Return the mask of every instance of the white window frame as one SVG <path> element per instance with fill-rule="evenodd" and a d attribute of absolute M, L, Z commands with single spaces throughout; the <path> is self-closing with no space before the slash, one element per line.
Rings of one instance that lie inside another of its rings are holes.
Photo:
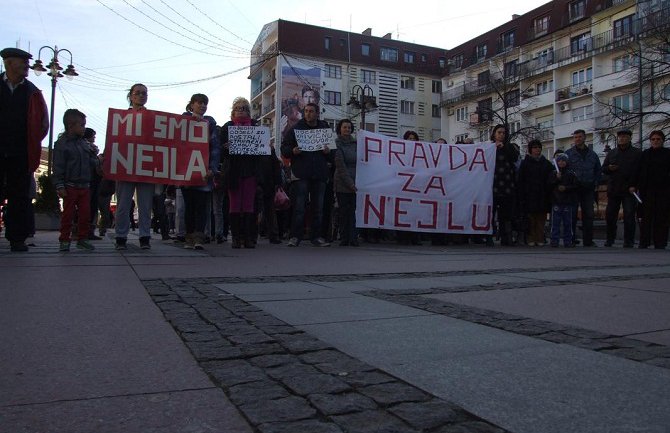
<path fill-rule="evenodd" d="M 415 113 L 414 109 L 415 105 L 414 101 L 402 100 L 401 103 L 401 113 L 404 114 L 414 115 Z"/>
<path fill-rule="evenodd" d="M 325 90 L 324 93 L 324 104 L 327 105 L 342 105 L 342 93 L 340 92 Z"/>
<path fill-rule="evenodd" d="M 341 79 L 342 77 L 342 67 L 338 65 L 334 65 L 326 64 L 325 67 L 325 76 L 326 78 L 330 78 Z"/>
<path fill-rule="evenodd" d="M 402 89 L 411 90 L 415 90 L 415 78 L 411 76 L 407 76 L 403 75 L 400 80 L 401 87 Z"/>
<path fill-rule="evenodd" d="M 593 118 L 593 106 L 589 104 L 589 105 L 584 106 L 571 109 L 572 119 L 573 122 L 581 121 Z"/>
<path fill-rule="evenodd" d="M 466 106 L 462 106 L 464 107 L 460 107 L 456 108 L 456 115 L 457 121 L 469 121 L 468 107 Z"/>
<path fill-rule="evenodd" d="M 376 84 L 376 71 L 361 69 L 361 77 L 362 83 L 371 84 Z"/>

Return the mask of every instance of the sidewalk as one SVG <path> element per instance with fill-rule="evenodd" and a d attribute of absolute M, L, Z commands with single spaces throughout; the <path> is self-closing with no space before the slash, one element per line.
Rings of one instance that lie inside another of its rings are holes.
<path fill-rule="evenodd" d="M 302 431 L 553 432 L 669 432 L 670 415 L 670 252 L 596 248 L 404 247 L 388 244 L 350 248 L 293 248 L 261 242 L 257 250 L 231 250 L 229 245 L 208 245 L 204 252 L 185 250 L 154 238 L 151 251 L 140 250 L 132 238 L 128 252 L 114 252 L 112 240 L 95 241 L 96 251 L 58 253 L 57 233 L 42 232 L 28 254 L 9 254 L 4 240 L 0 242 L 0 342 L 5 349 L 0 357 L 0 426 L 10 432 L 277 432 Z"/>

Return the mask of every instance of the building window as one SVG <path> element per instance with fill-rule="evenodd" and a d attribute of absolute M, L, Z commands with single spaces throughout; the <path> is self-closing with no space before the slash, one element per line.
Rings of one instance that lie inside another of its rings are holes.
<path fill-rule="evenodd" d="M 435 104 L 432 104 L 432 117 L 435 118 L 440 118 L 441 116 L 441 111 L 439 105 Z"/>
<path fill-rule="evenodd" d="M 554 84 L 553 79 L 551 80 L 547 80 L 536 84 L 536 94 L 538 95 L 548 93 L 553 91 L 554 89 Z"/>
<path fill-rule="evenodd" d="M 342 70 L 341 66 L 334 65 L 330 65 L 326 64 L 325 67 L 325 76 L 328 78 L 332 78 L 341 79 L 342 77 Z"/>
<path fill-rule="evenodd" d="M 365 43 L 361 45 L 361 55 L 364 56 L 370 56 L 370 48 L 371 48 L 370 44 L 365 44 Z"/>
<path fill-rule="evenodd" d="M 417 55 L 413 52 L 404 52 L 404 63 L 413 64 L 415 61 L 415 55 Z"/>
<path fill-rule="evenodd" d="M 400 82 L 402 90 L 403 89 L 414 90 L 415 88 L 415 81 L 414 77 L 408 76 L 401 76 Z"/>
<path fill-rule="evenodd" d="M 479 142 L 489 142 L 492 132 L 492 128 L 486 128 L 484 129 L 479 131 Z"/>
<path fill-rule="evenodd" d="M 569 18 L 570 22 L 580 19 L 585 17 L 586 5 L 586 0 L 577 0 L 569 3 Z"/>
<path fill-rule="evenodd" d="M 538 52 L 537 53 L 536 57 L 539 63 L 539 65 L 547 65 L 553 63 L 553 47 L 552 49 L 551 47 Z"/>
<path fill-rule="evenodd" d="M 549 129 L 549 130 L 553 129 L 554 123 L 553 117 L 547 117 L 543 118 L 539 118 L 537 121 L 537 129 L 542 130 Z"/>
<path fill-rule="evenodd" d="M 463 63 L 463 58 L 464 60 L 463 54 L 460 54 L 451 58 L 451 66 L 455 69 L 459 69 L 462 67 Z"/>
<path fill-rule="evenodd" d="M 505 78 L 509 78 L 516 77 L 517 75 L 517 70 L 518 60 L 513 60 L 504 64 L 504 74 Z"/>
<path fill-rule="evenodd" d="M 341 105 L 341 92 L 327 91 L 328 90 L 324 91 L 324 103 L 328 105 Z"/>
<path fill-rule="evenodd" d="M 446 59 L 444 57 L 440 57 L 438 63 L 439 63 L 439 67 L 443 69 L 446 68 Z"/>
<path fill-rule="evenodd" d="M 427 55 L 425 54 L 421 54 L 421 61 L 422 63 L 426 63 L 427 61 Z"/>
<path fill-rule="evenodd" d="M 591 44 L 590 31 L 575 37 L 571 38 L 571 54 L 578 54 L 583 51 L 587 51 L 591 49 Z"/>
<path fill-rule="evenodd" d="M 408 114 L 413 115 L 414 113 L 414 107 L 415 103 L 412 101 L 403 100 L 402 102 L 401 100 L 401 113 L 404 114 Z"/>
<path fill-rule="evenodd" d="M 617 38 L 628 37 L 632 35 L 633 19 L 634 15 L 630 15 L 623 18 L 613 21 L 613 27 L 614 37 Z"/>
<path fill-rule="evenodd" d="M 439 80 L 432 80 L 432 93 L 441 93 L 442 89 L 442 82 Z"/>
<path fill-rule="evenodd" d="M 490 84 L 490 72 L 491 71 L 487 70 L 478 74 L 477 81 L 477 83 L 479 87 L 486 86 Z"/>
<path fill-rule="evenodd" d="M 457 135 L 456 134 L 455 139 L 456 144 L 462 144 L 468 139 L 468 135 L 470 135 L 466 133 L 464 134 Z"/>
<path fill-rule="evenodd" d="M 572 73 L 572 85 L 574 86 L 586 83 L 590 83 L 592 79 L 592 67 L 587 67 L 589 68 L 579 70 Z"/>
<path fill-rule="evenodd" d="M 514 44 L 515 36 L 515 30 L 512 30 L 501 34 L 500 41 L 500 46 L 501 50 L 499 51 L 506 51 L 512 48 L 513 48 Z"/>
<path fill-rule="evenodd" d="M 380 60 L 384 61 L 393 62 L 398 62 L 398 50 L 393 48 L 383 47 L 380 50 Z"/>
<path fill-rule="evenodd" d="M 479 114 L 479 121 L 482 122 L 487 121 L 491 121 L 493 117 L 492 114 L 493 113 L 492 106 L 492 98 L 488 98 L 483 100 L 478 101 L 477 111 Z"/>
<path fill-rule="evenodd" d="M 592 105 L 582 106 L 584 107 L 573 108 L 571 112 L 572 114 L 572 121 L 575 122 L 590 119 L 593 117 L 593 109 Z"/>
<path fill-rule="evenodd" d="M 331 37 L 325 37 L 324 40 L 324 46 L 325 50 L 330 50 L 331 46 Z"/>
<path fill-rule="evenodd" d="M 640 105 L 639 102 L 639 96 L 636 92 L 635 94 L 629 94 L 617 96 L 613 98 L 612 103 L 613 109 L 615 115 L 620 115 L 630 113 L 638 110 Z"/>
<path fill-rule="evenodd" d="M 484 43 L 479 45 L 476 48 L 476 61 L 479 62 L 485 59 L 487 54 L 487 45 L 488 44 Z"/>
<path fill-rule="evenodd" d="M 515 89 L 505 94 L 505 103 L 508 108 L 518 106 L 520 103 L 520 93 L 519 89 Z"/>
<path fill-rule="evenodd" d="M 620 72 L 628 69 L 636 63 L 634 55 L 627 54 L 622 56 L 614 58 L 613 61 L 613 72 Z"/>
<path fill-rule="evenodd" d="M 510 134 L 514 134 L 518 132 L 521 128 L 521 125 L 519 121 L 514 121 L 509 123 L 509 130 Z"/>
<path fill-rule="evenodd" d="M 549 22 L 550 17 L 548 16 L 544 16 L 539 18 L 534 19 L 533 29 L 534 35 L 535 37 L 546 34 L 548 32 Z"/>
<path fill-rule="evenodd" d="M 363 83 L 372 84 L 376 84 L 376 73 L 375 71 L 365 70 L 361 69 L 362 77 L 362 81 Z"/>
<path fill-rule="evenodd" d="M 464 121 L 468 120 L 468 108 L 469 107 L 465 106 L 464 107 L 460 107 L 456 109 L 456 115 L 457 121 Z"/>

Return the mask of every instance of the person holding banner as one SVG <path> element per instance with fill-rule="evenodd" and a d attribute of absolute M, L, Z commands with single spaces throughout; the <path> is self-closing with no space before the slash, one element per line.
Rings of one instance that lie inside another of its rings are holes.
<path fill-rule="evenodd" d="M 139 220 L 139 240 L 141 249 L 150 249 L 151 229 L 151 215 L 153 204 L 153 198 L 155 187 L 154 183 L 124 181 L 118 180 L 116 186 L 117 204 L 115 233 L 117 250 L 127 250 L 127 236 L 130 228 L 131 210 L 134 195 L 137 193 L 137 200 L 136 205 L 138 210 Z M 129 110 L 134 111 L 140 111 L 145 110 L 145 105 L 148 99 L 148 91 L 146 86 L 140 83 L 136 83 L 129 90 L 127 97 L 130 104 Z"/>
<path fill-rule="evenodd" d="M 509 142 L 508 137 L 509 136 L 507 127 L 502 124 L 498 124 L 493 129 L 490 140 L 496 144 L 496 158 L 493 187 L 493 220 L 497 216 L 497 230 L 502 246 L 513 246 L 512 231 L 515 213 L 517 193 L 516 174 L 516 163 L 519 158 L 519 153 L 516 147 Z M 488 246 L 493 246 L 493 239 L 489 236 L 486 241 Z"/>
<path fill-rule="evenodd" d="M 639 248 L 644 249 L 651 245 L 652 240 L 655 249 L 665 249 L 668 242 L 668 228 L 670 217 L 670 149 L 664 148 L 665 134 L 658 129 L 650 133 L 649 138 L 651 147 L 642 152 L 639 173 L 636 184 L 641 202 L 639 205 L 641 209 Z"/>
<path fill-rule="evenodd" d="M 213 178 L 218 169 L 221 154 L 219 144 L 215 119 L 210 116 L 205 116 L 209 100 L 205 94 L 193 94 L 186 108 L 185 116 L 191 116 L 197 120 L 207 122 L 208 126 L 209 154 L 209 165 L 207 174 L 208 182 L 202 186 L 181 186 L 184 201 L 185 235 L 184 249 L 195 249 L 202 250 L 205 239 L 205 228 L 210 217 L 208 202 L 211 202 L 211 193 L 213 185 Z"/>
<path fill-rule="evenodd" d="M 419 232 L 415 232 L 396 230 L 396 239 L 398 243 L 405 245 L 421 245 L 421 235 Z M 403 135 L 403 140 L 414 141 L 420 141 L 419 138 L 418 133 L 412 130 L 407 130 Z"/>
<path fill-rule="evenodd" d="M 250 103 L 245 97 L 238 97 L 234 99 L 231 114 L 231 120 L 224 124 L 221 129 L 221 139 L 224 174 L 224 184 L 228 190 L 229 202 L 229 220 L 232 237 L 232 248 L 255 248 L 257 232 L 257 223 L 255 210 L 256 193 L 261 173 L 259 156 L 250 154 L 230 154 L 229 128 L 236 126 L 255 126 L 256 122 L 250 117 Z"/>
<path fill-rule="evenodd" d="M 356 211 L 356 187 L 355 183 L 356 175 L 357 151 L 357 139 L 352 135 L 354 127 L 350 119 L 341 119 L 336 126 L 336 132 L 338 136 L 336 141 L 334 187 L 336 194 L 339 207 L 339 218 L 340 246 L 359 246 L 356 225 L 355 213 Z"/>
<path fill-rule="evenodd" d="M 310 226 L 311 241 L 314 246 L 323 247 L 331 246 L 320 235 L 322 225 L 323 203 L 326 185 L 329 175 L 328 165 L 330 150 L 329 145 L 323 145 L 321 139 L 328 131 L 332 132 L 327 122 L 318 119 L 319 107 L 313 103 L 308 103 L 304 109 L 304 116 L 284 137 L 281 148 L 282 155 L 291 161 L 292 174 L 298 179 L 292 183 L 293 203 L 293 210 L 290 239 L 288 243 L 288 247 L 297 247 L 302 239 L 304 231 L 305 206 L 309 196 L 312 218 Z M 301 137 L 300 141 L 296 138 Z"/>

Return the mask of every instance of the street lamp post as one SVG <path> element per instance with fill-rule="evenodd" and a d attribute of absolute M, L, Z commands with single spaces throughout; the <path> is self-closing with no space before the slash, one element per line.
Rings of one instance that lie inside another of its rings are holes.
<path fill-rule="evenodd" d="M 42 72 L 48 72 L 47 75 L 51 76 L 51 93 L 50 116 L 49 141 L 48 146 L 48 174 L 52 174 L 52 159 L 53 141 L 54 119 L 55 96 L 55 92 L 58 78 L 65 76 L 69 79 L 72 79 L 79 74 L 75 71 L 72 60 L 72 53 L 66 49 L 58 49 L 58 47 L 42 46 L 39 51 L 38 58 L 31 67 L 36 75 L 40 76 Z M 70 63 L 62 74 L 61 71 L 64 69 L 59 65 L 58 57 L 61 52 L 68 53 L 70 57 Z M 41 59 L 41 53 L 44 48 L 52 51 L 53 56 L 49 64 L 45 68 Z"/>
<path fill-rule="evenodd" d="M 346 104 L 353 106 L 361 111 L 361 130 L 366 130 L 365 116 L 366 112 L 378 108 L 373 90 L 367 83 L 365 86 L 355 85 L 352 89 L 352 95 L 349 102 Z"/>

